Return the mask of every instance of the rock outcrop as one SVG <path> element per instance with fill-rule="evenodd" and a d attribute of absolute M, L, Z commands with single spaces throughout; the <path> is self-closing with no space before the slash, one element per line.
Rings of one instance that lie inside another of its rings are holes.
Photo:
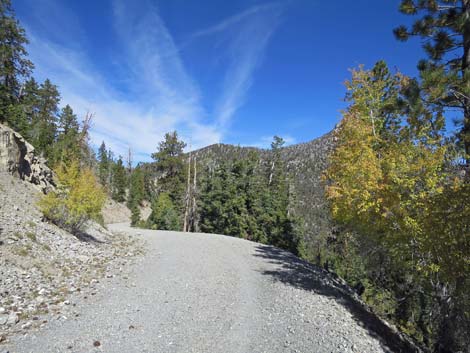
<path fill-rule="evenodd" d="M 18 177 L 39 187 L 42 192 L 46 193 L 55 187 L 52 170 L 46 164 L 46 160 L 36 154 L 33 146 L 24 139 L 21 135 L 5 125 L 0 124 L 0 172 L 6 172 Z"/>

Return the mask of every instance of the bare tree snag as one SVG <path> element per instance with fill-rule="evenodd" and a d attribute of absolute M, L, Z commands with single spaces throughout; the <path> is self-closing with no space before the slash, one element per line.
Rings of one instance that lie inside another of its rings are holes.
<path fill-rule="evenodd" d="M 185 199 L 185 212 L 184 217 L 183 232 L 187 232 L 188 230 L 188 221 L 190 202 L 190 195 L 191 189 L 190 191 L 191 185 L 191 152 L 189 153 L 188 162 L 188 170 L 187 185 Z"/>

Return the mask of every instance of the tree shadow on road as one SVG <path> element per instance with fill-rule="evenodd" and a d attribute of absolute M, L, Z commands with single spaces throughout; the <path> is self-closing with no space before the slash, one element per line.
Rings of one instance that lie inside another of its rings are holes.
<path fill-rule="evenodd" d="M 255 256 L 266 259 L 271 263 L 278 267 L 274 270 L 268 270 L 262 271 L 263 275 L 271 276 L 274 280 L 279 281 L 288 285 L 335 299 L 340 304 L 346 308 L 352 315 L 355 321 L 363 327 L 367 329 L 371 335 L 378 338 L 389 349 L 394 352 L 419 352 L 419 350 L 410 340 L 403 336 L 374 314 L 362 303 L 352 289 L 347 286 L 345 282 L 332 273 L 298 258 L 289 252 L 271 246 L 263 245 L 257 245 Z"/>

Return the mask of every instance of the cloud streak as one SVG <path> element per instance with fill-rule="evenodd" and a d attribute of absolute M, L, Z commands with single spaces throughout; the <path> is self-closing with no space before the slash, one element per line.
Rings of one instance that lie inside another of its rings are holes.
<path fill-rule="evenodd" d="M 283 7 L 277 3 L 270 3 L 262 5 L 258 5 L 222 21 L 214 26 L 199 31 L 193 34 L 192 38 L 214 35 L 225 32 L 230 38 L 226 54 L 229 64 L 222 86 L 222 94 L 215 109 L 215 114 L 218 126 L 223 129 L 227 128 L 237 110 L 243 105 L 245 97 L 252 84 L 255 71 L 262 59 L 270 39 L 280 23 Z"/>
<path fill-rule="evenodd" d="M 224 54 L 228 59 L 226 73 L 221 83 L 221 95 L 211 110 L 204 109 L 203 95 L 197 83 L 187 72 L 178 47 L 155 6 L 146 0 L 136 3 L 120 0 L 112 0 L 114 30 L 118 39 L 118 54 L 112 60 L 122 70 L 117 73 L 104 71 L 97 66 L 91 54 L 79 43 L 68 45 L 73 38 L 49 38 L 46 31 L 39 27 L 45 24 L 39 21 L 26 24 L 31 43 L 28 49 L 36 67 L 35 75 L 40 79 L 49 78 L 59 86 L 63 104 L 69 104 L 82 116 L 89 111 L 95 114 L 91 135 L 92 143 L 96 146 L 103 141 L 118 154 L 124 155 L 129 145 L 133 149 L 136 158 L 147 161 L 166 131 L 177 130 L 186 141 L 196 148 L 221 141 L 237 109 L 241 106 L 252 83 L 256 68 L 260 63 L 269 40 L 279 23 L 282 9 L 276 4 L 256 6 L 191 35 L 193 41 L 206 36 L 228 36 L 229 40 Z M 64 21 L 79 26 L 80 21 L 72 12 L 63 10 L 68 17 Z M 58 0 L 47 0 L 57 13 L 62 5 Z M 71 28 L 67 33 L 82 33 L 79 28 Z M 124 83 L 124 87 L 115 84 L 116 80 Z M 82 40 L 86 35 L 79 35 Z"/>

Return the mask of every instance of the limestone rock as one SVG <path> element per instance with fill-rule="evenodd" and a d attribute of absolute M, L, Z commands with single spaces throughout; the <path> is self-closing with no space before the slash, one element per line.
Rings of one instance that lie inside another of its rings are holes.
<path fill-rule="evenodd" d="M 11 313 L 8 317 L 6 324 L 9 325 L 13 325 L 19 322 L 19 320 L 20 320 L 18 315 L 14 313 Z"/>
<path fill-rule="evenodd" d="M 45 159 L 37 155 L 33 146 L 24 139 L 21 135 L 5 125 L 0 124 L 0 172 L 7 172 L 31 183 L 40 188 L 42 192 L 46 193 L 55 188 L 52 171 L 47 167 Z"/>

